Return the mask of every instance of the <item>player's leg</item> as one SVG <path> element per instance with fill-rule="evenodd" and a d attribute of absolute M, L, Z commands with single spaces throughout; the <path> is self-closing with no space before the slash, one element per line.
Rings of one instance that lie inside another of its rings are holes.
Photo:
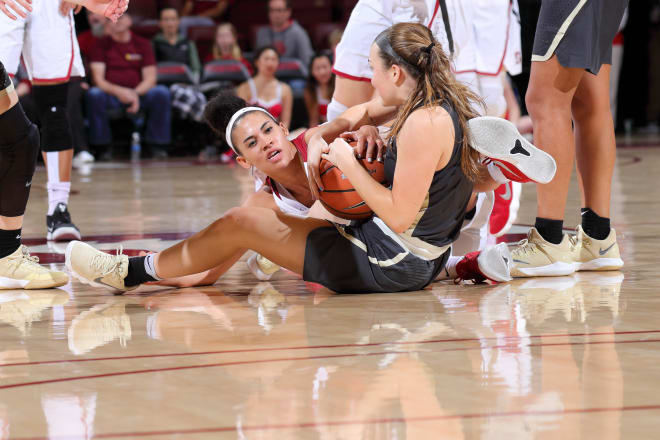
<path fill-rule="evenodd" d="M 77 241 L 71 242 L 67 248 L 66 256 L 67 266 L 71 271 L 82 279 L 93 284 L 110 286 L 120 290 L 124 290 L 142 283 L 164 278 L 172 278 L 201 272 L 220 265 L 231 258 L 241 249 L 252 249 L 277 264 L 299 274 L 303 273 L 307 237 L 312 230 L 330 225 L 327 221 L 312 219 L 304 219 L 283 215 L 266 208 L 234 208 L 208 227 L 189 238 L 161 252 L 143 257 L 112 256 L 96 250 L 90 246 Z"/>
<path fill-rule="evenodd" d="M 29 254 L 26 247 L 21 245 L 21 233 L 24 214 L 32 182 L 39 146 L 39 134 L 36 126 L 27 119 L 21 107 L 10 79 L 2 63 L 0 63 L 0 288 L 22 288 L 33 289 L 57 287 L 68 283 L 68 276 L 60 272 L 50 271 L 39 265 Z"/>
<path fill-rule="evenodd" d="M 620 268 L 623 264 L 619 254 L 615 231 L 610 226 L 610 205 L 612 181 L 616 156 L 616 147 L 613 120 L 611 114 L 609 95 L 609 85 L 610 65 L 604 64 L 597 75 L 585 75 L 577 89 L 572 106 L 575 125 L 576 155 L 583 198 L 582 205 L 582 221 L 581 228 L 578 232 L 580 254 L 578 258 L 579 270 L 611 270 Z"/>
<path fill-rule="evenodd" d="M 335 88 L 331 102 L 328 107 L 328 112 L 327 116 L 329 121 L 335 119 L 347 109 L 351 107 L 368 101 L 372 99 L 374 94 L 374 90 L 368 79 L 351 79 L 337 75 L 335 81 Z"/>

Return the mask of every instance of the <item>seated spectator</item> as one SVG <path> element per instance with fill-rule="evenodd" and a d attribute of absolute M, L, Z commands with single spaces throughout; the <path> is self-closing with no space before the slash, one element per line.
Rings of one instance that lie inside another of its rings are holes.
<path fill-rule="evenodd" d="M 222 21 L 226 17 L 226 13 L 230 4 L 234 0 L 185 0 L 181 12 L 180 32 L 186 37 L 188 28 L 195 26 L 213 26 L 217 23 Z"/>
<path fill-rule="evenodd" d="M 160 15 L 159 26 L 162 32 L 155 36 L 152 41 L 156 60 L 158 62 L 177 62 L 185 64 L 189 67 L 197 79 L 201 72 L 201 65 L 195 43 L 189 40 L 184 36 L 179 33 L 179 24 L 180 20 L 176 9 L 171 7 L 167 7 L 161 10 Z"/>
<path fill-rule="evenodd" d="M 242 62 L 246 67 L 251 76 L 253 73 L 252 65 L 242 56 L 242 52 L 238 44 L 236 28 L 230 23 L 223 23 L 217 26 L 213 47 L 212 50 L 204 60 L 205 63 L 216 60 L 236 60 Z"/>
<path fill-rule="evenodd" d="M 259 49 L 255 55 L 254 63 L 257 74 L 237 87 L 237 95 L 252 105 L 263 107 L 282 122 L 287 129 L 289 128 L 293 104 L 293 97 L 291 89 L 288 85 L 278 80 L 275 76 L 279 63 L 279 55 L 274 47 L 267 46 Z"/>
<path fill-rule="evenodd" d="M 319 53 L 314 55 L 310 64 L 309 69 L 310 73 L 304 93 L 304 98 L 309 118 L 309 127 L 315 127 L 320 124 L 327 121 L 327 107 L 331 99 L 334 92 L 335 76 L 332 72 L 332 62 L 330 56 L 325 53 Z"/>
<path fill-rule="evenodd" d="M 153 50 L 149 41 L 131 33 L 131 17 L 126 13 L 115 23 L 107 23 L 108 35 L 96 42 L 89 57 L 94 87 L 87 92 L 86 99 L 90 129 L 90 144 L 101 147 L 109 147 L 112 141 L 108 114 L 107 110 L 124 108 L 127 114 L 136 117 L 139 112 L 144 114 L 146 121 L 145 141 L 151 145 L 156 155 L 162 155 L 165 147 L 171 142 L 170 126 L 171 122 L 170 93 L 168 89 L 161 85 L 156 85 L 157 71 Z"/>
<path fill-rule="evenodd" d="M 106 35 L 106 21 L 105 16 L 88 11 L 86 11 L 89 25 L 89 29 L 78 34 L 77 38 L 78 40 L 80 52 L 85 65 L 87 66 L 88 58 L 97 39 L 99 39 Z"/>
<path fill-rule="evenodd" d="M 291 9 L 290 0 L 268 0 L 268 13 L 270 25 L 259 27 L 257 34 L 256 47 L 271 46 L 275 47 L 282 57 L 295 58 L 302 62 L 303 66 L 307 66 L 313 54 L 312 46 L 307 32 L 295 21 L 291 19 L 292 10 Z"/>

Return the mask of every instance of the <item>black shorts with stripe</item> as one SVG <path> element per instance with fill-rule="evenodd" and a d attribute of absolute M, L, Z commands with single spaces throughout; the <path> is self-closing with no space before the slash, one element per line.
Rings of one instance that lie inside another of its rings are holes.
<path fill-rule="evenodd" d="M 534 42 L 532 61 L 547 61 L 554 53 L 562 66 L 570 68 L 580 68 L 585 69 L 594 74 L 598 74 L 602 64 L 611 64 L 613 40 L 619 28 L 628 0 L 543 0 L 537 26 Z"/>
<path fill-rule="evenodd" d="M 366 221 L 348 226 L 335 225 L 331 223 L 326 227 L 315 229 L 308 235 L 306 245 L 303 276 L 305 281 L 318 283 L 336 292 L 349 293 L 397 292 L 420 290 L 433 282 L 446 263 L 450 254 L 450 249 L 434 260 L 426 260 L 418 257 L 409 252 L 377 225 L 373 218 Z"/>

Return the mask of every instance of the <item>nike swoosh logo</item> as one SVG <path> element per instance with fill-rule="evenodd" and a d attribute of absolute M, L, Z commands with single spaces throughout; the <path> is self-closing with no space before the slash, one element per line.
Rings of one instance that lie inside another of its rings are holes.
<path fill-rule="evenodd" d="M 529 265 L 531 263 L 515 259 L 512 259 L 512 261 L 518 263 L 525 264 Z"/>
<path fill-rule="evenodd" d="M 503 195 L 500 196 L 502 199 L 506 201 L 511 200 L 512 196 L 512 195 L 511 189 L 509 183 L 507 183 L 503 185 L 505 185 L 506 191 Z"/>
<path fill-rule="evenodd" d="M 102 281 L 102 277 L 97 277 L 99 278 L 94 279 L 94 282 L 104 285 L 113 289 L 117 290 L 117 288 L 113 286 Z"/>
<path fill-rule="evenodd" d="M 31 181 L 30 181 L 26 183 L 25 186 L 25 187 L 29 187 L 31 185 Z"/>
<path fill-rule="evenodd" d="M 606 254 L 616 243 L 614 243 L 608 247 L 607 248 L 603 250 L 602 248 L 600 249 L 599 250 L 599 255 L 602 256 Z"/>
<path fill-rule="evenodd" d="M 521 154 L 529 157 L 531 155 L 528 151 L 523 148 L 522 144 L 519 139 L 516 139 L 514 147 L 510 150 L 510 154 Z"/>

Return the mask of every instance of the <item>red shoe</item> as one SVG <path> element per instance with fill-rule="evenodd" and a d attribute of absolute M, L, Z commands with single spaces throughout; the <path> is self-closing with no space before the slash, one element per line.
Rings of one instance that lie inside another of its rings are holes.
<path fill-rule="evenodd" d="M 468 123 L 471 139 L 471 147 L 480 152 L 485 157 L 484 164 L 494 163 L 508 179 L 514 181 L 522 183 L 532 181 L 545 184 L 552 180 L 556 171 L 556 162 L 552 157 L 529 142 L 519 133 L 514 124 L 502 118 L 485 116 L 471 119 Z"/>
<path fill-rule="evenodd" d="M 456 271 L 458 276 L 458 280 L 470 280 L 476 283 L 482 283 L 488 280 L 496 282 L 510 281 L 512 278 L 510 274 L 510 266 L 511 258 L 509 254 L 508 247 L 505 243 L 501 243 L 495 246 L 492 246 L 482 251 L 477 251 L 466 254 L 456 265 Z"/>
<path fill-rule="evenodd" d="M 493 236 L 498 237 L 506 233 L 511 227 L 517 216 L 519 206 L 521 191 L 521 183 L 511 181 L 501 185 L 494 191 L 495 197 L 494 205 L 489 220 L 489 231 Z"/>

